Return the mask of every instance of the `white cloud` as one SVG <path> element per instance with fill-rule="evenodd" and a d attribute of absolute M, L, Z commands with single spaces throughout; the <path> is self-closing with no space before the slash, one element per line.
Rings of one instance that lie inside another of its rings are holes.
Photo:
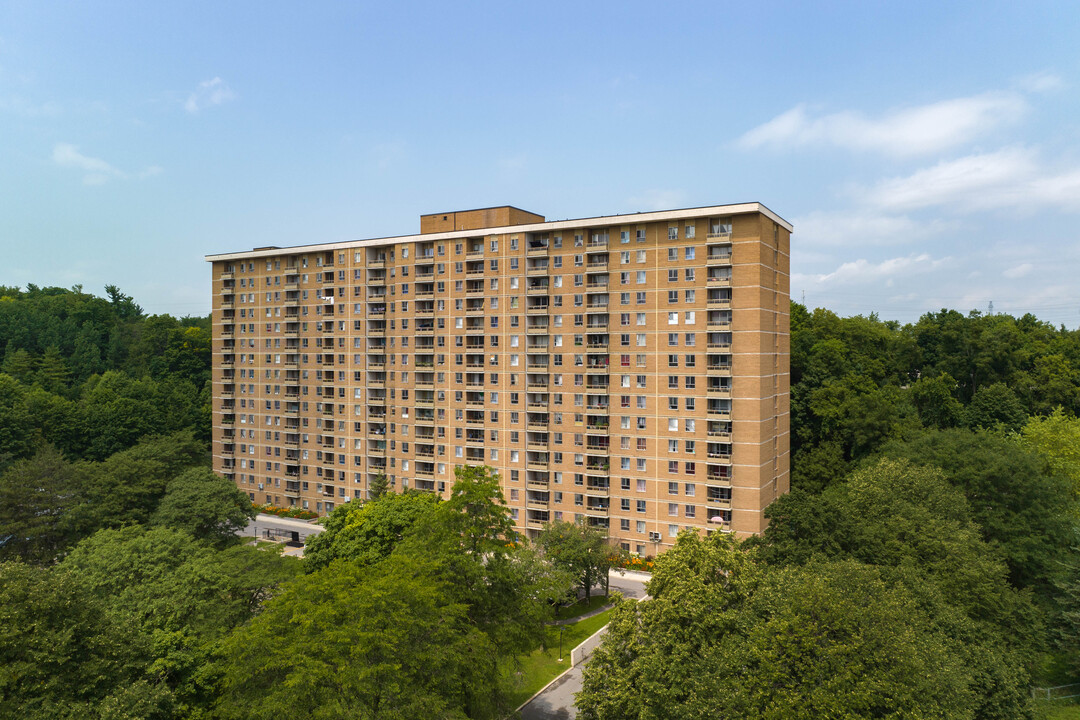
<path fill-rule="evenodd" d="M 815 211 L 792 220 L 796 230 L 797 243 L 801 246 L 830 247 L 884 245 L 905 243 L 939 234 L 950 228 L 949 224 L 941 220 L 917 221 L 905 215 L 884 213 L 868 208 L 848 211 Z"/>
<path fill-rule="evenodd" d="M 86 155 L 80 152 L 77 146 L 69 143 L 58 143 L 54 146 L 51 158 L 54 163 L 60 167 L 77 169 L 84 172 L 83 179 L 84 184 L 94 186 L 102 185 L 112 179 L 125 179 L 129 177 L 128 173 L 114 166 L 102 159 Z M 150 166 L 134 175 L 139 179 L 145 179 L 159 174 L 164 171 L 157 166 Z"/>
<path fill-rule="evenodd" d="M 1048 92 L 1060 89 L 1064 87 L 1064 82 L 1061 77 L 1053 73 L 1044 71 L 1023 77 L 1019 82 L 1019 86 L 1023 89 L 1029 92 L 1039 93 Z"/>
<path fill-rule="evenodd" d="M 744 134 L 736 143 L 744 149 L 816 146 L 832 146 L 856 150 L 868 150 L 899 156 L 908 156 L 936 152 L 968 142 L 1001 125 L 1014 122 L 1026 112 L 1027 104 L 1021 94 L 1009 92 L 993 92 L 969 97 L 953 99 L 911 108 L 898 109 L 877 118 L 869 118 L 859 112 L 847 111 L 812 118 L 806 105 L 799 105 Z"/>
<path fill-rule="evenodd" d="M 126 174 L 100 158 L 96 158 L 82 154 L 75 145 L 64 143 L 58 143 L 53 147 L 52 161 L 61 167 L 80 169 L 86 173 L 83 178 L 83 182 L 88 185 L 101 185 L 113 178 L 124 178 Z"/>
<path fill-rule="evenodd" d="M 1025 263 L 1020 265 L 1010 268 L 1002 272 L 1003 276 L 1010 279 L 1014 279 L 1023 277 L 1029 274 L 1033 269 L 1033 265 L 1029 263 Z"/>
<path fill-rule="evenodd" d="M 964 212 L 995 209 L 1029 209 L 1046 206 L 1067 210 L 1080 210 L 1080 169 L 1050 170 L 1041 165 L 1033 152 L 1025 149 L 1007 148 L 996 152 L 971 155 L 941 162 L 907 176 L 885 179 L 863 194 L 863 198 L 870 206 L 893 212 L 944 206 Z"/>
<path fill-rule="evenodd" d="M 185 109 L 188 113 L 195 114 L 208 107 L 220 105 L 235 98 L 235 94 L 226 82 L 219 77 L 202 82 L 189 96 L 184 104 Z"/>
<path fill-rule="evenodd" d="M 833 272 L 821 274 L 793 274 L 792 285 L 805 283 L 824 284 L 883 283 L 887 286 L 891 286 L 893 280 L 900 276 L 926 272 L 938 269 L 952 261 L 949 257 L 935 259 L 926 253 L 901 257 L 896 257 L 875 263 L 862 259 L 843 263 Z"/>

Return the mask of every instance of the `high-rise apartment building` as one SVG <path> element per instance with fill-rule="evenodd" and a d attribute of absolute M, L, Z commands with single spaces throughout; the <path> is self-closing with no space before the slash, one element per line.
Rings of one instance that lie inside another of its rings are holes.
<path fill-rule="evenodd" d="M 581 520 L 600 527 L 631 551 L 655 555 L 685 527 L 750 534 L 764 529 L 763 509 L 789 487 L 789 224 L 759 203 L 750 203 L 551 222 L 511 206 L 422 216 L 418 235 L 212 255 L 213 303 L 213 467 L 259 503 L 305 507 L 324 514 L 343 502 L 365 498 L 371 481 L 384 472 L 393 487 L 449 493 L 456 465 L 489 465 L 497 470 L 519 530 L 531 534 L 552 520 Z"/>

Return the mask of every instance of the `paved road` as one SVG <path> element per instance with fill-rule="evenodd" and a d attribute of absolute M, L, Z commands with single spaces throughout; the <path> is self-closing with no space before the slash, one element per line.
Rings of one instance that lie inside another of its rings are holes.
<path fill-rule="evenodd" d="M 575 696 L 582 688 L 582 676 L 584 663 L 570 669 L 551 685 L 521 709 L 522 720 L 570 720 L 577 717 L 574 705 Z M 611 591 L 619 590 L 625 597 L 639 599 L 646 597 L 645 584 L 649 576 L 644 574 L 627 572 L 624 576 L 614 572 L 610 574 L 609 584 Z"/>
<path fill-rule="evenodd" d="M 294 518 L 284 518 L 267 514 L 259 514 L 246 528 L 238 533 L 240 536 L 266 538 L 269 532 L 271 539 L 279 535 L 283 539 L 287 539 L 285 536 L 292 532 L 298 533 L 300 542 L 304 542 L 307 536 L 323 532 L 323 526 Z"/>

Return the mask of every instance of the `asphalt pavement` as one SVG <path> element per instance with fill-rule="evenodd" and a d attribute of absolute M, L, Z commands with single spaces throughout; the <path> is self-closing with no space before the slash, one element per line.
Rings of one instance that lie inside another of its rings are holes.
<path fill-rule="evenodd" d="M 585 662 L 572 667 L 520 709 L 522 720 L 570 720 L 576 717 L 575 696 L 582 688 L 582 673 Z M 609 577 L 609 587 L 611 592 L 618 591 L 628 598 L 641 599 L 646 598 L 645 584 L 650 576 L 643 573 L 627 572 L 621 575 L 613 571 Z"/>

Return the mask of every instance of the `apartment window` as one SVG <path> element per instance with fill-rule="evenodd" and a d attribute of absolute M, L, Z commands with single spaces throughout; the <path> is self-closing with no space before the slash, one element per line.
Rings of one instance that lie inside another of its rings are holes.
<path fill-rule="evenodd" d="M 646 326 L 646 313 L 636 313 L 636 324 L 639 326 Z"/>
<path fill-rule="evenodd" d="M 677 304 L 679 300 L 678 290 L 668 290 L 668 304 Z"/>
<path fill-rule="evenodd" d="M 685 290 L 685 300 L 687 303 L 691 303 L 695 302 L 695 294 L 696 296 L 695 290 L 691 289 Z"/>
<path fill-rule="evenodd" d="M 629 231 L 620 231 L 620 242 L 624 244 L 629 243 L 630 239 L 630 235 Z"/>
<path fill-rule="evenodd" d="M 639 513 L 646 513 L 646 500 L 636 500 L 636 511 Z"/>
<path fill-rule="evenodd" d="M 686 260 L 691 260 L 695 259 L 695 247 L 686 247 L 685 249 L 684 256 Z M 688 237 L 692 237 L 692 227 L 688 227 Z"/>
<path fill-rule="evenodd" d="M 678 269 L 668 269 L 668 282 L 678 282 Z"/>
<path fill-rule="evenodd" d="M 647 303 L 646 296 L 646 292 L 642 291 L 636 292 L 636 303 L 640 305 Z"/>
<path fill-rule="evenodd" d="M 630 251 L 620 251 L 620 264 L 628 264 L 630 261 Z"/>
<path fill-rule="evenodd" d="M 674 240 L 678 239 L 678 227 L 677 226 L 673 227 L 669 227 L 668 232 L 668 240 Z"/>
<path fill-rule="evenodd" d="M 620 305 L 630 305 L 630 293 L 626 292 L 622 292 L 624 293 L 620 293 Z"/>

